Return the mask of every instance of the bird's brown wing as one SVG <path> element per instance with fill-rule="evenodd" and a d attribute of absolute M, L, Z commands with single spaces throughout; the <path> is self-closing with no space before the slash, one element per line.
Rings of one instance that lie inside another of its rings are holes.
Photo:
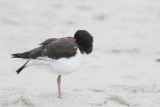
<path fill-rule="evenodd" d="M 46 45 L 56 41 L 57 40 L 59 39 L 55 38 L 51 38 L 46 40 L 40 44 L 38 45 Z"/>
<path fill-rule="evenodd" d="M 77 51 L 78 46 L 75 41 L 71 38 L 63 38 L 56 40 L 56 41 L 49 44 L 45 46 L 44 52 L 43 55 L 53 59 L 58 59 L 63 57 L 68 58 L 74 56 L 76 53 L 76 49 Z"/>
<path fill-rule="evenodd" d="M 54 59 L 58 59 L 63 57 L 68 58 L 74 56 L 76 53 L 76 49 L 77 51 L 78 46 L 74 40 L 72 38 L 66 37 L 67 38 L 53 39 L 55 38 L 49 39 L 41 43 L 42 46 L 39 47 L 27 52 L 15 54 L 13 54 L 13 57 L 18 58 L 36 59 L 38 57 L 48 57 Z"/>

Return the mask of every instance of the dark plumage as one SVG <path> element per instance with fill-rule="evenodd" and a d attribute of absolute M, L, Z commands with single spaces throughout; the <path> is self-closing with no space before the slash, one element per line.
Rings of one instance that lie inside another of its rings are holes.
<path fill-rule="evenodd" d="M 84 30 L 79 30 L 75 33 L 74 37 L 77 39 L 76 42 L 77 43 L 79 48 L 82 53 L 85 52 L 86 54 L 90 54 L 92 51 L 93 44 L 91 43 L 93 43 L 93 39 L 92 35 L 88 32 Z M 86 35 L 88 36 L 83 36 Z"/>
<path fill-rule="evenodd" d="M 78 46 L 74 40 L 70 37 L 65 37 L 67 38 L 62 38 L 58 39 L 54 38 L 49 39 L 41 43 L 40 45 L 43 45 L 39 47 L 23 53 L 12 54 L 13 58 L 17 58 L 30 59 L 36 59 L 38 57 L 46 57 L 44 56 L 54 59 L 58 59 L 64 57 L 68 58 L 75 55 L 76 53 L 76 49 Z M 73 48 L 74 47 L 76 48 Z"/>

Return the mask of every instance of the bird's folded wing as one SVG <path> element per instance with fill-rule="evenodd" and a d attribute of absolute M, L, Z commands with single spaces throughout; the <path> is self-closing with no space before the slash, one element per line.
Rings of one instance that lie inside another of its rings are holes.
<path fill-rule="evenodd" d="M 56 41 L 57 40 L 59 39 L 55 38 L 51 38 L 46 40 L 40 44 L 38 45 L 46 45 Z"/>
<path fill-rule="evenodd" d="M 48 57 L 54 59 L 64 58 L 68 58 L 74 56 L 76 53 L 76 49 L 77 51 L 78 46 L 75 41 L 71 38 L 65 38 L 57 39 L 51 38 L 53 39 L 49 39 L 45 41 L 42 43 L 40 44 L 43 45 L 39 47 L 30 51 L 29 58 L 34 59 L 38 57 Z"/>

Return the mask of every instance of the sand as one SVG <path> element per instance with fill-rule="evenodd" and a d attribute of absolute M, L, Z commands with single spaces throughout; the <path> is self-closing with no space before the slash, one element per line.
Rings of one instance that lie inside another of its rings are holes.
<path fill-rule="evenodd" d="M 0 80 L 0 107 L 160 107 L 160 63 L 156 60 L 160 58 L 160 0 L 76 0 L 58 0 L 60 1 L 52 0 L 1 0 L 0 3 Z M 63 99 L 58 99 L 57 85 L 56 82 L 57 76 L 37 67 L 30 67 L 25 69 L 18 75 L 14 72 L 26 61 L 21 59 L 12 59 L 10 55 L 13 53 L 22 52 L 36 47 L 47 38 L 55 38 L 60 37 L 73 36 L 77 29 L 84 29 L 89 31 L 94 37 L 94 46 L 93 53 L 89 57 L 85 65 L 75 73 L 68 75 L 62 77 L 62 91 Z"/>

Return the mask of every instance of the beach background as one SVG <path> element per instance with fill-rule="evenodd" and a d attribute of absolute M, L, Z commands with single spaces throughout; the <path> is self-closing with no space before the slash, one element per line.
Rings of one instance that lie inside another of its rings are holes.
<path fill-rule="evenodd" d="M 160 63 L 156 60 L 160 58 L 160 0 L 0 0 L 0 107 L 160 107 Z M 84 29 L 90 32 L 94 38 L 94 46 L 92 54 L 88 58 L 86 64 L 73 74 L 62 76 L 62 95 L 63 99 L 58 99 L 57 84 L 56 82 L 57 76 L 37 67 L 31 67 L 24 69 L 18 76 L 15 71 L 25 62 L 25 60 L 19 59 L 12 59 L 10 54 L 26 51 L 36 47 L 45 40 L 49 38 L 57 38 L 69 36 L 73 36 L 75 32 L 80 29 Z"/>

